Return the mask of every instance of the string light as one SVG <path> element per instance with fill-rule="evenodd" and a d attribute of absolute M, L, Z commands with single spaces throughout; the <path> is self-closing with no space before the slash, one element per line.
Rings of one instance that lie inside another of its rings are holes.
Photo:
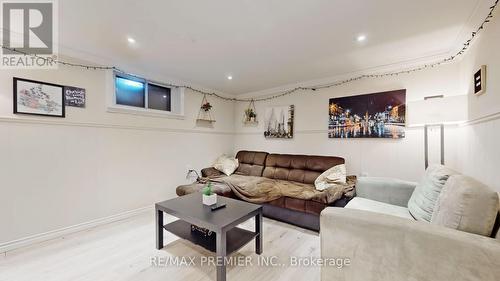
<path fill-rule="evenodd" d="M 371 78 L 379 78 L 397 76 L 403 74 L 408 74 L 421 71 L 429 68 L 433 68 L 453 61 L 458 57 L 462 55 L 467 51 L 474 40 L 477 36 L 493 18 L 493 14 L 500 0 L 496 0 L 494 4 L 490 7 L 490 11 L 479 27 L 475 31 L 471 33 L 471 37 L 466 41 L 458 52 L 449 57 L 433 63 L 415 67 L 410 69 L 376 74 L 365 74 L 328 84 L 305 87 L 302 86 L 290 89 L 267 97 L 242 99 L 225 97 L 213 92 L 209 92 L 198 89 L 188 85 L 166 84 L 164 85 L 166 86 L 178 88 L 185 88 L 199 94 L 212 96 L 226 101 L 241 102 L 249 102 L 253 100 L 254 102 L 267 101 L 289 95 L 299 91 L 314 91 L 341 86 L 350 83 L 364 79 Z M 137 75 L 131 74 L 113 66 L 102 66 L 78 64 L 50 58 L 42 57 L 35 54 L 31 54 L 12 48 L 1 45 L 1 48 L 24 55 L 33 57 L 61 65 L 73 67 L 78 67 L 86 69 L 99 70 L 112 70 L 119 73 L 126 74 L 130 76 L 138 77 Z"/>

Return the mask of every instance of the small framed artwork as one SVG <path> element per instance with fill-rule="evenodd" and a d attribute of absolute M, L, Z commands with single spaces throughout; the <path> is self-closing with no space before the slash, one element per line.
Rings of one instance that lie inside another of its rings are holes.
<path fill-rule="evenodd" d="M 292 139 L 294 134 L 294 105 L 287 106 L 274 106 L 266 108 L 265 117 L 265 128 L 264 137 L 267 139 Z"/>
<path fill-rule="evenodd" d="M 486 89 L 486 65 L 483 65 L 474 75 L 474 91 L 475 95 L 480 95 L 484 93 Z"/>
<path fill-rule="evenodd" d="M 64 86 L 55 84 L 19 78 L 14 77 L 13 86 L 13 98 L 14 114 L 26 114 L 46 116 L 57 117 L 65 117 L 65 105 Z"/>
<path fill-rule="evenodd" d="M 75 87 L 69 86 L 65 86 L 64 89 L 65 101 L 65 105 L 74 107 L 85 108 L 86 98 L 86 90 L 82 88 Z"/>

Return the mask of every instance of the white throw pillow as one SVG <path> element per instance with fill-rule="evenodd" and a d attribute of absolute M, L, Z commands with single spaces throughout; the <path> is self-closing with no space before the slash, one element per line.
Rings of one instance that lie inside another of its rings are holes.
<path fill-rule="evenodd" d="M 346 184 L 346 169 L 345 164 L 341 164 L 333 167 L 327 170 L 320 175 L 315 181 L 315 187 L 317 190 L 321 191 L 339 184 Z"/>
<path fill-rule="evenodd" d="M 213 163 L 213 168 L 217 169 L 223 173 L 228 176 L 234 173 L 234 171 L 238 168 L 239 164 L 238 159 L 225 155 L 221 155 L 223 156 L 218 157 L 214 164 Z"/>

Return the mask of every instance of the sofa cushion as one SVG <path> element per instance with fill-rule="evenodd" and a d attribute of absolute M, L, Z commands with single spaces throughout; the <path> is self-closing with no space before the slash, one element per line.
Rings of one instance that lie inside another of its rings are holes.
<path fill-rule="evenodd" d="M 282 198 L 266 203 L 267 204 L 284 208 L 296 211 L 303 212 L 315 215 L 319 215 L 323 209 L 329 205 L 311 200 L 306 200 L 294 198 L 286 197 L 280 197 Z"/>
<path fill-rule="evenodd" d="M 281 197 L 281 198 L 268 202 L 267 203 L 267 204 L 272 205 L 278 207 L 285 208 L 285 197 Z"/>
<path fill-rule="evenodd" d="M 305 202 L 306 207 L 305 212 L 308 213 L 316 215 L 320 215 L 321 211 L 329 205 L 326 205 L 326 204 L 314 201 L 309 200 Z"/>
<path fill-rule="evenodd" d="M 285 197 L 285 208 L 302 212 L 305 212 L 306 210 L 306 200 L 300 199 L 295 198 Z"/>
<path fill-rule="evenodd" d="M 325 171 L 334 166 L 345 163 L 344 159 L 339 157 L 321 156 L 296 155 L 286 154 L 269 154 L 267 157 L 264 170 L 262 176 L 273 179 L 276 179 L 292 181 L 309 184 L 314 184 L 314 181 Z"/>
<path fill-rule="evenodd" d="M 208 167 L 201 170 L 201 175 L 202 177 L 215 178 L 225 175 L 222 172 L 212 167 Z"/>
<path fill-rule="evenodd" d="M 315 180 L 314 184 L 316 189 L 321 191 L 339 184 L 346 184 L 347 180 L 347 178 L 346 180 L 347 174 L 345 164 L 341 164 L 333 167 L 329 169 L 324 172 Z"/>
<path fill-rule="evenodd" d="M 444 185 L 450 176 L 458 173 L 455 171 L 442 165 L 433 165 L 428 167 L 422 179 L 413 192 L 408 203 L 408 208 L 411 214 L 416 220 L 430 222 L 434 209 L 440 193 Z"/>
<path fill-rule="evenodd" d="M 214 161 L 213 168 L 214 168 L 228 176 L 234 173 L 234 171 L 238 168 L 239 164 L 238 158 L 234 158 L 226 155 L 221 155 L 223 156 L 218 157 L 215 162 Z"/>
<path fill-rule="evenodd" d="M 467 232 L 481 235 L 489 237 L 492 233 L 499 206 L 499 201 L 497 193 L 481 183 L 469 177 L 462 175 L 453 175 L 448 180 L 444 186 L 439 197 L 432 216 L 431 223 Z"/>
<path fill-rule="evenodd" d="M 200 191 L 207 185 L 204 183 L 191 183 L 193 184 L 182 185 L 177 187 L 176 189 L 176 193 L 178 196 L 182 196 L 198 192 L 202 192 Z M 230 187 L 225 184 L 214 182 L 212 182 L 212 188 L 213 192 L 219 195 L 232 198 L 236 198 Z"/>
<path fill-rule="evenodd" d="M 255 176 L 261 176 L 264 169 L 265 162 L 268 154 L 267 152 L 249 151 L 239 151 L 236 156 L 239 162 L 239 166 L 235 173 L 240 175 Z"/>
<path fill-rule="evenodd" d="M 356 184 L 356 196 L 403 207 L 408 207 L 408 202 L 417 184 L 415 183 L 392 178 L 370 177 L 358 177 Z"/>
<path fill-rule="evenodd" d="M 410 214 L 407 208 L 389 204 L 368 199 L 359 197 L 355 197 L 347 203 L 346 208 L 361 210 L 368 211 L 390 215 L 404 218 L 413 220 L 413 218 Z"/>

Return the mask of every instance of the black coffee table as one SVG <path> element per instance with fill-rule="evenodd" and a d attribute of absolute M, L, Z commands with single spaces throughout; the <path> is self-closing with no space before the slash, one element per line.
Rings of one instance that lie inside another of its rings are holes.
<path fill-rule="evenodd" d="M 195 193 L 155 204 L 156 212 L 156 245 L 157 249 L 163 248 L 163 231 L 164 229 L 180 237 L 217 254 L 217 281 L 221 281 L 226 280 L 226 266 L 225 257 L 237 251 L 247 244 L 255 238 L 256 253 L 260 255 L 263 251 L 262 244 L 262 206 L 224 197 L 218 196 L 217 203 L 225 203 L 227 207 L 215 211 L 211 211 L 210 207 L 202 204 L 202 193 Z M 256 218 L 254 232 L 239 228 L 236 226 L 253 217 Z M 208 236 L 203 236 L 201 233 L 191 230 L 191 225 L 195 225 L 213 231 L 216 235 Z M 163 223 L 163 213 L 165 212 L 180 219 L 165 225 Z"/>

